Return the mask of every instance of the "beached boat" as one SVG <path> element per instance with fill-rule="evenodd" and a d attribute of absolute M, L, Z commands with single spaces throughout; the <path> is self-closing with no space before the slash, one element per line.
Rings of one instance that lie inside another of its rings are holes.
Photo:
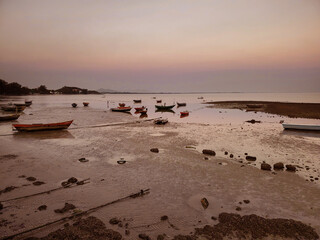
<path fill-rule="evenodd" d="M 3 106 L 1 106 L 1 109 L 4 111 L 19 112 L 25 111 L 23 110 L 27 107 L 25 105 L 23 106 L 7 105 Z"/>
<path fill-rule="evenodd" d="M 10 115 L 6 115 L 0 116 L 0 121 L 9 121 L 18 119 L 20 116 L 20 114 L 14 114 Z"/>
<path fill-rule="evenodd" d="M 282 123 L 283 128 L 286 130 L 301 130 L 316 131 L 320 131 L 320 125 L 315 125 L 299 124 L 292 124 Z"/>
<path fill-rule="evenodd" d="M 76 103 L 72 103 L 72 107 L 76 108 L 77 106 L 77 104 Z"/>
<path fill-rule="evenodd" d="M 176 104 L 172 105 L 167 105 L 169 106 L 163 105 L 155 105 L 156 109 L 162 110 L 171 109 L 176 106 L 174 105 Z"/>
<path fill-rule="evenodd" d="M 32 100 L 25 100 L 25 104 L 28 108 L 31 104 L 32 106 Z"/>
<path fill-rule="evenodd" d="M 119 107 L 125 107 L 125 103 L 119 103 Z"/>
<path fill-rule="evenodd" d="M 84 107 L 85 106 L 88 106 L 89 104 L 89 102 L 83 102 Z"/>
<path fill-rule="evenodd" d="M 135 110 L 140 112 L 141 111 L 145 109 L 145 107 L 143 106 L 141 107 L 136 107 Z"/>
<path fill-rule="evenodd" d="M 187 111 L 182 111 L 184 112 L 180 112 L 180 116 L 188 116 L 189 114 L 189 112 Z"/>
<path fill-rule="evenodd" d="M 179 107 L 186 106 L 186 103 L 178 103 L 177 101 L 177 106 Z"/>
<path fill-rule="evenodd" d="M 140 110 L 139 113 L 142 114 L 146 114 L 148 109 L 146 108 L 147 109 Z"/>
<path fill-rule="evenodd" d="M 18 131 L 35 131 L 54 130 L 59 130 L 66 129 L 70 126 L 73 121 L 72 119 L 71 121 L 69 121 L 56 123 L 40 124 L 42 123 L 36 124 L 12 124 L 13 127 Z"/>
<path fill-rule="evenodd" d="M 111 111 L 118 112 L 127 112 L 131 111 L 132 108 L 130 107 L 119 107 L 115 108 L 111 108 Z"/>
<path fill-rule="evenodd" d="M 154 122 L 155 124 L 159 125 L 163 125 L 167 123 L 168 123 L 168 119 L 158 118 L 159 119 L 155 119 Z"/>
<path fill-rule="evenodd" d="M 142 102 L 141 98 L 140 100 L 133 100 L 135 104 L 136 103 L 141 103 Z"/>
<path fill-rule="evenodd" d="M 155 102 L 159 103 L 162 103 L 162 100 L 158 100 Z"/>

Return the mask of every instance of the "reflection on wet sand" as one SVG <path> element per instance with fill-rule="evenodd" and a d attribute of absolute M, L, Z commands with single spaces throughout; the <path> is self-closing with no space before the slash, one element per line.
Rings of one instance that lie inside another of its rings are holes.
<path fill-rule="evenodd" d="M 59 130 L 57 131 L 47 131 L 29 132 L 15 132 L 13 135 L 14 138 L 19 139 L 55 139 L 68 138 L 70 139 L 75 138 L 69 131 L 65 130 Z"/>

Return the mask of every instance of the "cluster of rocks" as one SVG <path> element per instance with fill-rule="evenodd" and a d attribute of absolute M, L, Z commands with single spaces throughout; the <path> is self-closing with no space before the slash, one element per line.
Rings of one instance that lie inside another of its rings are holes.
<path fill-rule="evenodd" d="M 285 165 L 281 162 L 280 162 L 273 164 L 273 169 L 276 170 L 283 170 L 285 167 L 287 171 L 294 172 L 296 171 L 296 166 L 289 164 Z M 261 170 L 271 171 L 272 170 L 272 166 L 270 164 L 266 163 L 262 163 L 261 166 Z"/>

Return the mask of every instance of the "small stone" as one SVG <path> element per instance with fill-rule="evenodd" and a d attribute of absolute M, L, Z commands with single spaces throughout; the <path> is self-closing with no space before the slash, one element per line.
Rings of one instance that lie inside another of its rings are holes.
<path fill-rule="evenodd" d="M 215 221 L 217 220 L 217 218 L 213 216 L 210 218 Z"/>
<path fill-rule="evenodd" d="M 204 160 L 209 160 L 209 158 L 208 157 L 204 157 Z"/>
<path fill-rule="evenodd" d="M 121 221 L 117 218 L 111 218 L 109 221 L 110 224 L 115 225 L 119 224 Z"/>
<path fill-rule="evenodd" d="M 66 181 L 69 183 L 74 183 L 78 182 L 77 178 L 73 177 L 70 178 Z"/>
<path fill-rule="evenodd" d="M 217 155 L 216 154 L 213 150 L 203 149 L 202 153 L 205 154 L 213 156 Z"/>
<path fill-rule="evenodd" d="M 256 161 L 256 157 L 252 156 L 246 156 L 246 160 L 251 161 Z"/>
<path fill-rule="evenodd" d="M 290 165 L 286 165 L 286 170 L 288 171 L 295 172 L 296 171 L 296 167 L 292 165 L 288 164 Z"/>
<path fill-rule="evenodd" d="M 266 163 L 262 163 L 261 166 L 261 170 L 271 171 L 271 165 L 270 165 Z"/>
<path fill-rule="evenodd" d="M 42 211 L 47 209 L 47 206 L 46 205 L 42 205 L 37 208 L 39 209 L 37 210 Z"/>
<path fill-rule="evenodd" d="M 232 154 L 230 154 L 230 158 L 233 158 L 235 156 Z"/>
<path fill-rule="evenodd" d="M 46 183 L 41 181 L 37 181 L 32 183 L 34 184 L 32 185 L 39 186 L 44 184 Z"/>
<path fill-rule="evenodd" d="M 248 154 L 249 153 L 245 153 L 243 154 L 247 156 Z"/>
<path fill-rule="evenodd" d="M 318 180 L 320 179 L 317 177 L 313 179 Z"/>
<path fill-rule="evenodd" d="M 155 153 L 159 153 L 159 149 L 157 148 L 151 148 L 150 151 Z"/>
<path fill-rule="evenodd" d="M 36 178 L 34 177 L 30 177 L 26 178 L 28 181 L 36 181 Z"/>
<path fill-rule="evenodd" d="M 89 160 L 85 158 L 80 158 L 79 161 L 82 162 L 88 162 Z"/>
<path fill-rule="evenodd" d="M 242 210 L 241 207 L 237 207 L 236 210 L 237 211 L 241 211 Z"/>
<path fill-rule="evenodd" d="M 168 216 L 166 215 L 162 216 L 161 217 L 161 221 L 163 221 L 168 220 Z"/>
<path fill-rule="evenodd" d="M 226 151 L 223 153 L 226 155 L 228 155 L 228 152 Z"/>
<path fill-rule="evenodd" d="M 244 200 L 242 201 L 246 204 L 249 204 L 250 202 L 250 200 Z"/>
<path fill-rule="evenodd" d="M 275 163 L 273 166 L 274 169 L 276 170 L 280 170 L 284 169 L 284 164 L 281 162 L 277 162 L 279 163 Z"/>
<path fill-rule="evenodd" d="M 148 235 L 144 234 L 140 234 L 137 236 L 141 239 L 146 240 L 151 240 L 151 239 Z"/>

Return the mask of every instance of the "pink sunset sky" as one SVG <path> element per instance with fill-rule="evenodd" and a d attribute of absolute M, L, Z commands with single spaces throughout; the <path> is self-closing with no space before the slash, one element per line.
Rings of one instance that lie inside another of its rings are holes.
<path fill-rule="evenodd" d="M 22 0 L 0 0 L 0 78 L 10 82 L 15 81 L 25 86 L 34 87 L 44 84 L 49 88 L 58 88 L 65 85 L 83 87 L 92 89 L 105 88 L 123 91 L 179 91 L 183 92 L 198 91 L 246 91 L 279 92 L 320 91 L 320 0 L 303 1 L 299 0 L 198 0 L 164 0 L 160 1 L 146 0 L 108 0 Z"/>

